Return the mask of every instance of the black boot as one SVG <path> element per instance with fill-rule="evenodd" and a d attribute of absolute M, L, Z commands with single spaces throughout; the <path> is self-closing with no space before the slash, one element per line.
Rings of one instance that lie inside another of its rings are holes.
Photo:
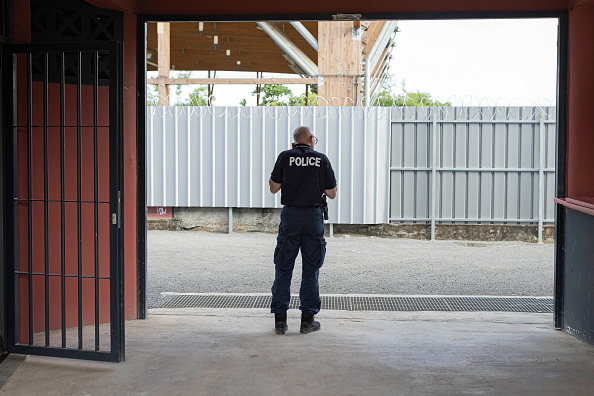
<path fill-rule="evenodd" d="M 287 321 L 287 316 L 286 311 L 285 313 L 279 314 L 280 313 L 275 313 L 275 330 L 276 334 L 286 334 L 284 333 L 288 330 Z"/>
<path fill-rule="evenodd" d="M 301 322 L 300 332 L 304 334 L 307 334 L 321 329 L 321 327 L 320 323 L 314 320 L 314 314 L 310 313 L 302 313 Z"/>

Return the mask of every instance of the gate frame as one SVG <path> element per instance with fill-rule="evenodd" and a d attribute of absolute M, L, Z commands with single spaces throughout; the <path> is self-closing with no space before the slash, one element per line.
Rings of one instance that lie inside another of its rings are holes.
<path fill-rule="evenodd" d="M 102 42 L 82 42 L 43 44 L 25 44 L 5 45 L 6 54 L 2 57 L 4 112 L 3 127 L 5 131 L 2 142 L 4 158 L 4 181 L 3 185 L 4 201 L 4 246 L 13 248 L 4 248 L 6 340 L 6 346 L 9 353 L 27 354 L 100 361 L 119 362 L 125 360 L 124 299 L 124 250 L 123 237 L 124 233 L 122 196 L 124 192 L 123 143 L 123 44 L 118 41 L 106 41 Z M 117 213 L 118 224 L 115 231 L 110 229 L 110 339 L 111 347 L 109 352 L 56 347 L 50 347 L 16 344 L 16 329 L 18 323 L 15 294 L 15 278 L 16 252 L 18 248 L 17 228 L 18 224 L 15 196 L 17 190 L 16 135 L 14 124 L 16 117 L 16 99 L 17 91 L 13 88 L 16 78 L 15 53 L 80 52 L 109 51 L 109 65 L 115 72 L 110 76 L 109 89 L 110 105 L 116 108 L 109 112 L 109 128 L 116 128 L 114 143 L 110 134 L 110 167 L 114 165 L 114 172 L 110 172 L 110 188 L 113 181 L 115 188 L 109 190 L 110 202 L 110 213 Z M 115 153 L 111 147 L 116 147 Z"/>
<path fill-rule="evenodd" d="M 227 15 L 160 15 L 139 14 L 137 18 L 137 133 L 136 137 L 137 159 L 137 269 L 138 319 L 145 319 L 147 315 L 146 296 L 146 257 L 147 253 L 146 242 L 147 237 L 146 198 L 146 22 L 177 22 L 200 21 L 225 22 L 276 21 L 333 21 L 333 14 L 325 13 L 315 14 L 249 14 Z M 360 20 L 408 20 L 495 19 L 527 19 L 556 18 L 558 22 L 557 78 L 556 92 L 557 106 L 556 157 L 556 197 L 565 197 L 567 173 L 567 128 L 568 66 L 569 12 L 565 10 L 551 11 L 490 11 L 468 12 L 445 12 L 363 13 Z M 565 260 L 564 256 L 565 244 L 564 234 L 565 224 L 564 212 L 555 205 L 555 230 L 554 325 L 556 329 L 563 329 L 563 304 Z"/>

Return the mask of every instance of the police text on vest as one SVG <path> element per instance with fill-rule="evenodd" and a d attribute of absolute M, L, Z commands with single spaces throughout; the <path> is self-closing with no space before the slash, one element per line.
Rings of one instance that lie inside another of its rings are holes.
<path fill-rule="evenodd" d="M 293 166 L 293 164 L 296 166 L 306 166 L 304 167 L 311 166 L 320 167 L 321 162 L 321 158 L 319 157 L 289 157 L 289 166 Z"/>

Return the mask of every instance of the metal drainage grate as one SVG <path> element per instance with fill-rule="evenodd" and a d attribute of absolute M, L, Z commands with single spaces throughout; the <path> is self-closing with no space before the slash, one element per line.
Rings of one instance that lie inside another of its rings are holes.
<path fill-rule="evenodd" d="M 450 311 L 473 312 L 512 312 L 553 313 L 553 297 L 494 297 L 448 296 L 423 297 L 407 296 L 345 296 L 321 295 L 322 309 L 329 310 L 368 311 Z M 164 294 L 164 300 L 154 308 L 270 308 L 271 295 L 242 295 L 220 294 Z M 291 296 L 290 308 L 295 309 L 299 307 L 299 296 Z"/>

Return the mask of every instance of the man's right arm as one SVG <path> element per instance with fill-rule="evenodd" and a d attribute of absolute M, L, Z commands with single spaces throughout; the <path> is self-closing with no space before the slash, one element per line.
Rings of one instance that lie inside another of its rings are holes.
<path fill-rule="evenodd" d="M 335 199 L 337 192 L 337 187 L 336 178 L 330 162 L 327 157 L 324 156 L 325 160 L 325 173 L 324 177 L 326 186 L 335 186 L 330 189 L 325 189 L 325 195 L 331 199 Z"/>

